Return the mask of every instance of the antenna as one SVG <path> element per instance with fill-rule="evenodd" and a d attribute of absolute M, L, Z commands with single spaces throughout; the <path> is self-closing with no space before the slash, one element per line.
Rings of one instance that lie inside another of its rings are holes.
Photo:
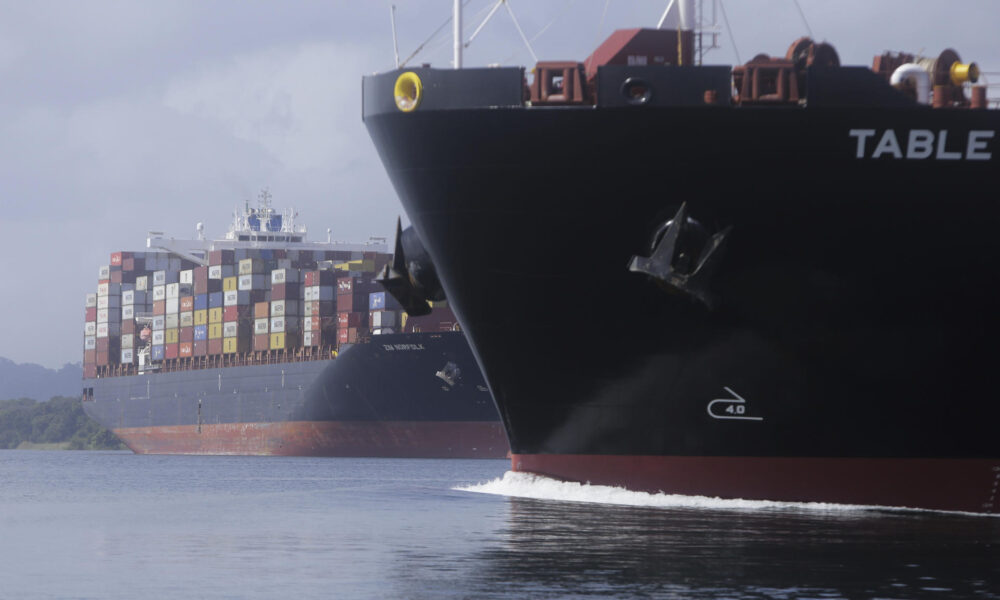
<path fill-rule="evenodd" d="M 395 68 L 398 69 L 400 65 L 396 30 L 395 15 L 396 7 L 393 3 L 391 6 L 390 14 L 392 30 L 394 54 Z"/>
<path fill-rule="evenodd" d="M 462 0 L 454 0 L 453 7 L 453 55 L 454 69 L 462 69 Z"/>

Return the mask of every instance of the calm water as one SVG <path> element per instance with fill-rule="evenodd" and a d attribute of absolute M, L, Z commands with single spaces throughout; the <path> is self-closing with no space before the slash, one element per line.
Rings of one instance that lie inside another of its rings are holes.
<path fill-rule="evenodd" d="M 699 507 L 645 507 L 517 498 L 453 489 L 503 477 L 508 461 L 478 461 L 142 456 L 125 453 L 0 451 L 0 598 L 607 598 L 1000 598 L 1000 518 L 924 513 L 750 507 L 708 503 Z"/>

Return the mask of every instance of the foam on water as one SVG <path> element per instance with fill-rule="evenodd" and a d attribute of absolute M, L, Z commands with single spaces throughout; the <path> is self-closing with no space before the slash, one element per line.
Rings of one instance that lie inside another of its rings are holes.
<path fill-rule="evenodd" d="M 759 500 L 727 499 L 715 497 L 637 492 L 617 487 L 562 481 L 529 473 L 508 471 L 502 477 L 483 483 L 455 487 L 454 490 L 544 500 L 665 508 L 689 508 L 715 510 L 801 510 L 848 513 L 862 511 L 955 512 L 951 511 L 927 511 L 919 509 L 897 507 L 854 505 L 812 502 L 786 502 Z M 980 516 L 1000 516 L 981 513 L 958 513 Z"/>

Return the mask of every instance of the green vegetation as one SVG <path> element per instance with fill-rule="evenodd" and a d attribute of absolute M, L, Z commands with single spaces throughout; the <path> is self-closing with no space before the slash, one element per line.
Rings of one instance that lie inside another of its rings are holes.
<path fill-rule="evenodd" d="M 0 401 L 0 448 L 57 448 L 77 450 L 125 449 L 115 435 L 92 420 L 84 413 L 79 398 L 56 397 L 42 403 L 26 398 Z"/>

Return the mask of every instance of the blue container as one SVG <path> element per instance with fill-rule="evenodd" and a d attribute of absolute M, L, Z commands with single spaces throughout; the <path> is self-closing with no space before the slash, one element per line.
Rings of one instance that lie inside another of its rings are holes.
<path fill-rule="evenodd" d="M 207 340 L 207 325 L 195 325 L 194 328 L 194 341 L 200 341 Z"/>
<path fill-rule="evenodd" d="M 208 308 L 208 294 L 199 294 L 194 296 L 194 310 L 204 310 Z"/>
<path fill-rule="evenodd" d="M 260 254 L 260 258 L 263 260 L 273 260 L 273 250 L 269 249 L 261 249 Z"/>
<path fill-rule="evenodd" d="M 213 308 L 222 307 L 224 304 L 224 299 L 223 292 L 213 292 L 208 295 L 208 304 L 209 308 Z"/>
<path fill-rule="evenodd" d="M 385 308 L 385 291 L 381 292 L 374 292 L 369 294 L 369 310 L 379 310 Z"/>
<path fill-rule="evenodd" d="M 152 360 L 164 360 L 164 345 L 154 345 L 152 347 L 151 354 Z"/>

